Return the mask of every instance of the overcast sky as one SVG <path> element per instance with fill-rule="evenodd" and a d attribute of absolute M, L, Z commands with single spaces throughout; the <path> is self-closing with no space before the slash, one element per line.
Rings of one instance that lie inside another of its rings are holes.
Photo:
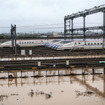
<path fill-rule="evenodd" d="M 69 15 L 76 12 L 91 8 L 95 6 L 96 6 L 100 5 L 105 4 L 105 0 L 0 0 L 0 27 L 10 26 L 11 24 L 15 24 L 18 26 L 16 27 L 25 26 L 30 26 L 41 25 L 54 24 L 58 24 L 62 26 L 63 26 L 64 16 Z M 93 17 L 95 17 L 95 19 L 91 16 L 87 17 L 88 23 L 91 24 L 95 24 L 95 23 L 94 19 L 98 25 L 98 23 L 100 24 L 102 23 L 102 13 L 97 14 Z M 77 22 L 80 23 L 81 23 L 82 22 L 77 19 Z M 99 21 L 100 19 L 101 21 Z M 80 25 L 82 24 L 78 24 Z"/>

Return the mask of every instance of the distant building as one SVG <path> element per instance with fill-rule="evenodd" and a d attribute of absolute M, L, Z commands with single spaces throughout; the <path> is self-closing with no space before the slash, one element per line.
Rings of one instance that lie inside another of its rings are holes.
<path fill-rule="evenodd" d="M 62 37 L 63 35 L 56 32 L 53 32 L 53 37 Z"/>

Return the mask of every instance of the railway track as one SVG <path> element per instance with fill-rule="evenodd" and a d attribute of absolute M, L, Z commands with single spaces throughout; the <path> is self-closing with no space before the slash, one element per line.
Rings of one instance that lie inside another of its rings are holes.
<path fill-rule="evenodd" d="M 78 50 L 74 51 L 76 50 L 71 51 L 69 50 L 59 51 L 44 47 L 22 47 L 22 48 L 17 50 L 18 54 L 19 55 L 14 55 L 14 52 L 12 48 L 0 48 L 0 57 L 8 57 L 17 56 L 21 56 L 21 50 L 25 50 L 25 53 L 27 53 L 23 56 L 29 56 L 29 50 L 32 50 L 32 54 L 31 57 L 32 56 L 39 57 L 43 57 L 48 56 L 46 57 L 55 56 L 69 56 L 74 55 L 72 56 L 79 55 L 94 55 L 105 54 L 105 50 Z"/>
<path fill-rule="evenodd" d="M 58 60 L 60 59 L 56 60 L 39 60 L 41 61 L 37 60 L 33 60 L 19 61 L 1 61 L 0 63 L 0 67 L 2 67 L 1 70 L 3 70 L 3 68 L 7 70 L 11 70 L 13 69 L 15 70 L 18 69 L 16 70 L 21 69 L 32 69 L 33 67 L 38 68 L 39 68 L 38 63 L 39 62 L 41 62 L 41 64 L 40 68 L 45 68 L 43 69 L 48 68 L 58 68 L 73 67 L 88 67 L 86 66 L 91 67 L 93 67 L 97 65 L 98 66 L 105 66 L 105 64 L 99 64 L 100 59 L 101 60 L 104 60 L 105 58 L 101 58 L 99 59 L 68 59 L 69 61 L 69 65 L 66 65 L 66 61 L 67 60 L 63 59 Z"/>
<path fill-rule="evenodd" d="M 18 49 L 18 55 L 14 55 L 14 50 L 13 52 L 12 48 L 0 48 L 0 55 L 1 59 L 3 57 L 29 57 L 27 56 L 31 57 L 50 57 L 67 56 L 75 56 L 92 55 L 101 55 L 105 54 L 105 51 L 103 50 L 77 50 L 71 51 L 67 50 L 61 51 L 57 51 L 49 48 L 43 47 L 23 47 L 20 49 Z M 34 67 L 38 67 L 38 64 L 39 60 L 26 60 L 24 61 L 20 60 L 18 61 L 0 61 L 0 70 L 19 69 L 32 69 Z M 105 66 L 104 64 L 99 64 L 99 61 L 103 61 L 105 58 L 90 58 L 86 59 L 84 58 L 78 59 L 79 58 L 75 59 L 68 59 L 70 64 L 69 67 L 72 66 L 85 66 L 86 68 L 87 64 L 89 66 L 96 66 L 94 65 L 101 66 Z M 60 67 L 62 68 L 67 67 L 66 63 L 66 59 L 60 59 L 54 60 L 55 59 L 51 60 L 40 60 L 41 64 L 41 68 L 49 68 L 53 67 L 60 68 Z M 26 51 L 26 55 L 22 56 L 20 51 L 24 49 Z M 29 50 L 31 49 L 33 54 L 30 56 L 29 54 Z"/>

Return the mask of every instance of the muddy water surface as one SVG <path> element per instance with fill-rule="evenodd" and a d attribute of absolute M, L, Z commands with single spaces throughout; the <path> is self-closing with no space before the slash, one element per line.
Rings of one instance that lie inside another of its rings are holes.
<path fill-rule="evenodd" d="M 70 76 L 48 77 L 34 78 L 28 77 L 30 78 L 25 78 L 7 79 L 0 79 L 0 105 L 105 105 L 105 75 L 101 74 L 103 75 L 96 75 L 74 76 Z"/>

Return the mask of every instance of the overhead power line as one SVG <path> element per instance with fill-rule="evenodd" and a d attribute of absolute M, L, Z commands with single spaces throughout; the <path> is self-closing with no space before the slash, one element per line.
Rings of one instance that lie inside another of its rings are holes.
<path fill-rule="evenodd" d="M 65 23 L 59 23 L 55 24 L 47 24 L 39 25 L 35 25 L 23 26 L 18 26 L 18 28 L 25 27 L 37 27 L 44 26 L 42 27 L 48 26 L 52 26 L 59 25 L 63 25 Z"/>

